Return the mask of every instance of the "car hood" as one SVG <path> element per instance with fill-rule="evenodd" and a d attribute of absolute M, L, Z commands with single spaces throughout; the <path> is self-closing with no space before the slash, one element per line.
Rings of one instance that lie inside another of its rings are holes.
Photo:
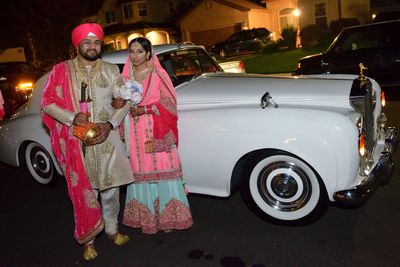
<path fill-rule="evenodd" d="M 223 74 L 206 74 L 188 83 L 183 84 L 177 87 L 178 99 L 178 104 L 180 109 L 201 109 L 206 107 L 214 107 L 251 106 L 260 105 L 261 98 L 267 91 L 274 102 L 280 107 L 290 106 L 325 109 L 332 109 L 346 111 L 350 111 L 355 110 L 351 107 L 349 99 L 353 80 L 358 77 L 354 75 L 315 75 L 312 77 L 300 76 L 275 76 L 251 74 L 235 74 L 225 73 Z"/>

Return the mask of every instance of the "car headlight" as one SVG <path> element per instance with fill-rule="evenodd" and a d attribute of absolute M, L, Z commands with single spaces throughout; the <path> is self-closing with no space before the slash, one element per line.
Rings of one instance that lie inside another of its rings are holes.
<path fill-rule="evenodd" d="M 25 91 L 32 90 L 33 88 L 33 83 L 31 82 L 22 82 L 20 83 L 15 87 L 16 91 L 20 91 L 24 92 Z"/>

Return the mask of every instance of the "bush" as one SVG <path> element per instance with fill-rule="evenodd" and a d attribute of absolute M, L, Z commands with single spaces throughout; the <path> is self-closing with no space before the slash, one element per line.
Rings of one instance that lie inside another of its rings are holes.
<path fill-rule="evenodd" d="M 281 49 L 292 49 L 296 48 L 297 29 L 293 26 L 287 26 L 282 30 L 281 34 L 282 38 L 278 40 L 278 43 Z"/>
<path fill-rule="evenodd" d="M 327 29 L 315 24 L 311 24 L 303 28 L 300 33 L 301 37 L 302 46 L 305 47 L 310 47 L 314 46 L 327 44 L 331 43 L 334 37 L 334 35 Z"/>
<path fill-rule="evenodd" d="M 278 42 L 272 41 L 270 41 L 263 47 L 261 52 L 264 53 L 272 53 L 276 52 L 280 50 L 280 44 L 279 46 Z"/>
<path fill-rule="evenodd" d="M 360 23 L 358 19 L 356 18 L 341 18 L 343 19 L 334 20 L 330 22 L 329 28 L 330 30 L 335 36 L 339 34 L 342 29 L 348 27 L 358 25 L 360 25 Z"/>

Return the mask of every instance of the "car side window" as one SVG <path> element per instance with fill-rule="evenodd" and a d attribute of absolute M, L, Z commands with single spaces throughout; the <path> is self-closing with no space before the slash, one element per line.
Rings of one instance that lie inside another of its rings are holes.
<path fill-rule="evenodd" d="M 386 47 L 395 48 L 400 48 L 400 36 L 397 29 L 395 30 L 394 28 L 396 27 L 393 27 L 386 29 L 384 41 L 384 46 Z M 397 24 L 394 26 L 398 26 Z"/>
<path fill-rule="evenodd" d="M 379 32 L 375 30 L 368 30 L 364 31 L 358 31 L 348 34 L 338 46 L 336 47 L 335 52 L 339 52 L 343 51 L 345 52 L 366 49 L 375 48 L 379 47 Z"/>

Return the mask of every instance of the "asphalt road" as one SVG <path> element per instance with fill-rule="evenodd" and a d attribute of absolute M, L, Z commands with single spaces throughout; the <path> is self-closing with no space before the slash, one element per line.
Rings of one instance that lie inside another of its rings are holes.
<path fill-rule="evenodd" d="M 188 267 L 223 266 L 227 267 L 298 266 L 400 266 L 400 213 L 397 209 L 400 205 L 400 167 L 396 169 L 387 185 L 379 188 L 366 204 L 354 209 L 346 209 L 332 206 L 322 218 L 311 225 L 296 227 L 273 225 L 263 221 L 251 213 L 243 203 L 238 192 L 228 199 L 221 199 L 195 195 L 191 195 L 189 199 L 195 223 L 192 229 L 152 235 L 144 235 L 139 231 L 121 226 L 120 230 L 130 235 L 131 240 L 125 247 L 117 247 L 103 235 L 96 240 L 96 245 L 99 255 L 94 262 L 86 262 L 82 259 L 81 248 L 73 239 L 73 224 L 72 208 L 67 195 L 65 182 L 61 179 L 54 188 L 42 187 L 30 178 L 27 170 L 0 164 L 1 181 L 0 194 L 0 243 L 0 266 L 145 266 Z M 388 102 L 387 112 L 389 116 L 389 123 L 400 128 L 400 102 Z M 395 163 L 400 166 L 400 153 L 398 148 L 394 156 Z M 121 199 L 126 195 L 122 194 Z"/>

